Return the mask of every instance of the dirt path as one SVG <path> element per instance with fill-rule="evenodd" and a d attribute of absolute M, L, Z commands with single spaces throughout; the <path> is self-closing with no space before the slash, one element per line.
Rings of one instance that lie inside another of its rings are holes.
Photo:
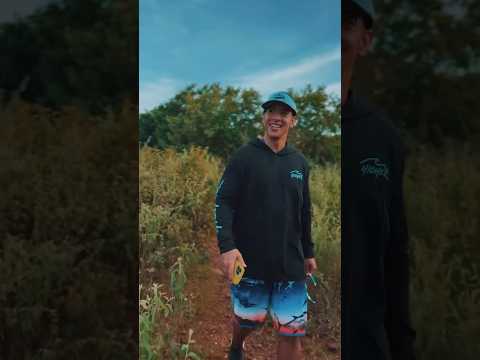
<path fill-rule="evenodd" d="M 186 292 L 192 300 L 193 312 L 193 318 L 189 322 L 189 328 L 193 329 L 194 348 L 204 359 L 213 360 L 226 359 L 231 337 L 231 323 L 232 317 L 229 287 L 220 270 L 220 260 L 215 242 L 212 240 L 207 246 L 209 257 L 209 262 L 196 266 L 190 274 Z M 246 342 L 246 359 L 251 360 L 275 360 L 276 338 L 271 322 L 267 321 L 264 327 L 250 335 Z M 340 360 L 340 352 L 338 348 L 338 341 L 328 339 L 326 335 L 322 336 L 311 330 L 303 340 L 305 359 L 334 360 Z"/>

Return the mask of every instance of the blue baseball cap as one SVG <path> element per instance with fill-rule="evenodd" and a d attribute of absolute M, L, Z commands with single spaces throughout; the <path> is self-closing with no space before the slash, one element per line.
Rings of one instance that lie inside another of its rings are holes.
<path fill-rule="evenodd" d="M 370 17 L 373 22 L 375 15 L 375 13 L 374 8 L 372 0 L 352 0 L 354 4 L 355 3 L 358 6 Z"/>
<path fill-rule="evenodd" d="M 294 101 L 287 92 L 283 91 L 279 91 L 281 92 L 276 92 L 270 95 L 266 101 L 261 105 L 264 110 L 267 109 L 272 102 L 279 102 L 284 104 L 291 108 L 295 116 L 297 112 L 297 108 L 296 105 Z"/>

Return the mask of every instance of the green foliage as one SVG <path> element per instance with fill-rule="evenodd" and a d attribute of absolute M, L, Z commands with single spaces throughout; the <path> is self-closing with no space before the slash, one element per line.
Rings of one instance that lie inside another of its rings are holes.
<path fill-rule="evenodd" d="M 0 275 L 0 316 L 4 329 L 0 335 L 0 340 L 5 346 L 2 353 L 5 359 L 32 358 L 65 358 L 74 359 L 97 358 L 101 353 L 108 357 L 123 359 L 136 347 L 130 334 L 132 325 L 126 317 L 128 307 L 135 309 L 135 301 L 128 302 L 136 290 L 136 279 L 131 274 L 136 272 L 137 249 L 132 241 L 138 231 L 136 223 L 137 210 L 131 204 L 136 202 L 138 189 L 131 185 L 136 183 L 138 165 L 134 153 L 138 148 L 135 124 L 130 121 L 137 111 L 135 106 L 126 105 L 116 112 L 97 118 L 72 107 L 57 111 L 17 101 L 0 110 L 2 122 L 1 142 L 8 145 L 1 148 L 0 185 L 3 191 L 0 201 Z M 105 131 L 98 132 L 99 122 Z"/>
<path fill-rule="evenodd" d="M 409 0 L 407 1 L 377 1 L 377 20 L 374 28 L 375 38 L 374 47 L 370 56 L 360 61 L 355 71 L 355 87 L 361 88 L 363 93 L 371 95 L 373 102 L 386 110 L 396 124 L 406 128 L 422 141 L 437 144 L 441 143 L 446 136 L 456 139 L 467 139 L 480 130 L 477 115 L 480 109 L 476 94 L 480 91 L 479 78 L 480 38 L 476 27 L 480 20 L 477 2 L 470 0 L 455 1 L 431 0 L 420 1 Z"/>
<path fill-rule="evenodd" d="M 330 330 L 339 336 L 341 324 L 340 314 L 341 306 L 340 300 L 341 288 L 341 225 L 340 216 L 341 212 L 340 203 L 340 168 L 338 164 L 314 168 L 311 175 L 310 188 L 312 200 L 313 219 L 312 226 L 312 235 L 315 246 L 315 255 L 318 267 L 319 288 L 315 289 L 314 296 L 319 304 L 312 305 L 318 315 L 313 321 L 326 323 Z"/>
<path fill-rule="evenodd" d="M 190 328 L 186 344 L 176 343 L 172 336 L 172 332 L 167 323 L 167 319 L 180 316 L 183 309 L 182 305 L 175 301 L 175 297 L 169 297 L 166 292 L 162 291 L 162 285 L 153 283 L 151 287 L 146 289 L 140 283 L 139 290 L 139 350 L 140 360 L 158 360 L 166 357 L 173 359 L 186 359 L 201 360 L 198 354 L 192 351 L 191 347 L 195 342 L 192 337 L 194 331 Z M 186 276 L 182 267 L 178 267 L 178 274 L 174 276 L 182 276 L 186 281 Z M 184 298 L 182 287 L 179 294 Z"/>
<path fill-rule="evenodd" d="M 309 84 L 301 91 L 295 93 L 292 89 L 290 92 L 296 103 L 298 108 L 298 125 L 290 134 L 289 141 L 302 151 L 304 155 L 317 164 L 336 163 L 340 162 L 340 103 L 337 98 L 328 96 L 321 87 L 314 90 Z"/>
<path fill-rule="evenodd" d="M 406 197 L 408 221 L 410 229 L 413 255 L 412 260 L 411 307 L 414 326 L 417 332 L 416 346 L 418 359 L 449 359 L 453 357 L 469 360 L 477 358 L 480 351 L 478 340 L 480 333 L 480 269 L 478 265 L 478 259 L 480 255 L 478 214 L 480 213 L 480 169 L 474 159 L 474 155 L 470 146 L 463 144 L 450 144 L 447 148 L 440 151 L 421 146 L 414 151 L 415 156 L 410 156 L 406 173 Z"/>
<path fill-rule="evenodd" d="M 164 149 L 170 147 L 180 151 L 193 145 L 208 149 L 211 154 L 218 156 L 225 160 L 242 145 L 263 132 L 261 101 L 260 96 L 254 89 L 242 90 L 231 87 L 223 88 L 216 84 L 199 87 L 192 85 L 183 90 L 168 102 L 140 115 L 140 142 L 156 148 Z M 326 95 L 323 88 L 313 89 L 308 85 L 304 90 L 297 92 L 290 91 L 299 108 L 299 125 L 292 131 L 290 141 L 295 145 L 309 158 L 317 163 L 334 162 L 339 160 L 340 148 L 339 130 L 340 126 L 340 111 L 338 99 Z"/>
<path fill-rule="evenodd" d="M 223 89 L 217 83 L 199 88 L 192 85 L 180 92 L 170 101 L 145 114 L 140 115 L 141 142 L 145 142 L 151 136 L 149 145 L 161 148 L 170 147 L 180 150 L 187 148 L 192 145 L 208 148 L 211 153 L 225 158 L 246 141 L 255 136 L 258 131 L 258 125 L 257 120 L 260 115 L 260 99 L 258 93 L 253 90 L 241 90 L 230 87 Z"/>
<path fill-rule="evenodd" d="M 185 355 L 184 360 L 192 359 L 193 360 L 201 360 L 201 359 L 197 354 L 190 350 L 190 345 L 194 343 L 195 341 L 192 339 L 193 331 L 192 329 L 189 329 L 189 334 L 188 339 L 186 344 L 182 344 L 182 345 L 180 349 Z"/>
<path fill-rule="evenodd" d="M 181 257 L 179 257 L 176 262 L 172 266 L 170 270 L 170 286 L 171 292 L 173 296 L 177 303 L 182 303 L 186 300 L 183 293 L 187 279 L 184 266 L 183 261 Z"/>
<path fill-rule="evenodd" d="M 200 359 L 190 346 L 194 343 L 191 330 L 186 344 L 182 344 L 178 339 L 178 329 L 190 314 L 190 301 L 184 292 L 188 280 L 187 276 L 188 270 L 199 258 L 202 241 L 209 239 L 213 233 L 213 208 L 215 192 L 219 176 L 219 160 L 209 155 L 206 150 L 194 147 L 177 153 L 171 149 L 162 151 L 144 146 L 140 151 L 140 269 L 141 286 L 147 289 L 140 297 L 140 358 L 145 359 Z M 165 285 L 149 284 L 149 272 L 157 271 L 161 279 L 169 284 L 168 294 L 156 291 Z"/>
<path fill-rule="evenodd" d="M 155 284 L 154 283 L 147 295 L 142 292 L 143 288 L 140 283 L 139 290 L 139 353 L 141 360 L 153 360 L 158 358 L 160 348 L 163 347 L 163 338 L 157 346 L 154 340 L 154 335 L 159 313 L 165 317 L 171 316 L 169 315 L 173 313 L 173 306 L 170 300 L 165 293 L 161 291 L 161 285 Z"/>
<path fill-rule="evenodd" d="M 202 236 L 206 236 L 213 231 L 213 205 L 216 185 L 219 177 L 219 162 L 204 150 L 197 148 L 192 148 L 181 153 L 177 153 L 170 149 L 163 151 L 145 147 L 140 150 L 140 253 L 141 265 L 155 265 L 167 269 L 174 264 L 178 257 L 182 257 L 188 261 L 189 254 L 193 254 L 198 247 Z"/>
<path fill-rule="evenodd" d="M 6 98 L 19 91 L 23 99 L 45 105 L 59 107 L 65 105 L 73 105 L 98 112 L 104 112 L 106 108 L 113 108 L 119 105 L 125 98 L 130 97 L 132 102 L 137 102 L 135 91 L 138 81 L 137 77 L 138 61 L 137 57 L 138 45 L 138 2 L 129 0 L 120 2 L 104 0 L 64 0 L 55 1 L 31 15 L 13 23 L 1 24 L 0 29 L 0 52 L 11 56 L 1 56 L 0 63 L 2 74 L 0 88 L 4 89 Z"/>

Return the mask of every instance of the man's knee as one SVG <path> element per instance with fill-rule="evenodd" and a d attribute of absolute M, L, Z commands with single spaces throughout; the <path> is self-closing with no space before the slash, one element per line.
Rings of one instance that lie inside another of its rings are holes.
<path fill-rule="evenodd" d="M 302 347 L 302 338 L 298 336 L 287 336 L 279 335 L 279 341 L 280 343 L 290 347 L 295 348 L 301 349 Z"/>
<path fill-rule="evenodd" d="M 304 359 L 303 350 L 301 341 L 301 337 L 284 336 L 280 335 L 279 340 L 277 347 L 277 360 L 290 360 L 294 359 L 296 360 L 300 360 Z"/>
<path fill-rule="evenodd" d="M 303 338 L 299 336 L 291 336 L 279 335 L 279 340 L 286 343 L 295 344 L 301 344 L 301 340 Z"/>

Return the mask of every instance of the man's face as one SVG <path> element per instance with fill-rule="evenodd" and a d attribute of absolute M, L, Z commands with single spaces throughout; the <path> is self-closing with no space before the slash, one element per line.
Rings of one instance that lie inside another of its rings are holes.
<path fill-rule="evenodd" d="M 293 114 L 291 109 L 286 105 L 282 103 L 277 102 L 273 102 L 265 111 L 263 117 L 263 123 L 265 131 L 266 136 L 272 139 L 278 139 L 288 136 L 289 129 L 295 126 L 296 118 Z"/>
<path fill-rule="evenodd" d="M 349 1 L 342 1 L 342 30 L 341 34 L 342 48 L 342 83 L 344 80 L 350 82 L 356 60 L 360 56 L 366 55 L 372 41 L 373 36 L 372 31 L 366 28 L 364 20 L 359 16 L 358 9 Z"/>

